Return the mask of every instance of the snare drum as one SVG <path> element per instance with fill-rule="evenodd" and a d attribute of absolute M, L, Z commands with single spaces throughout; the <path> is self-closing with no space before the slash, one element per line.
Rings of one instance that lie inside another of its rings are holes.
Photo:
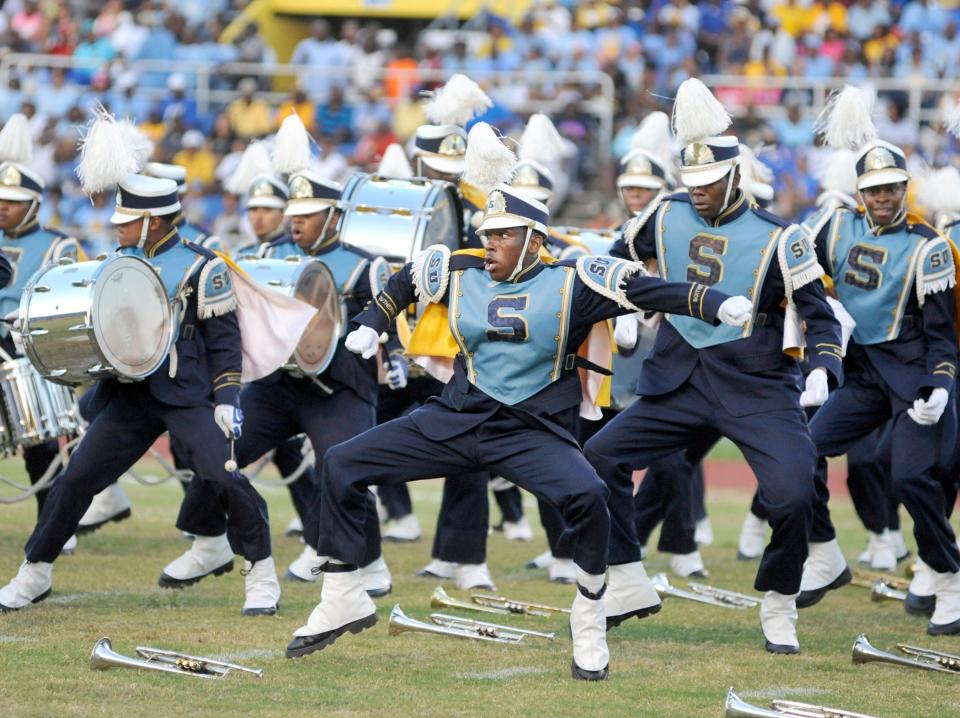
<path fill-rule="evenodd" d="M 77 385 L 96 379 L 118 376 L 134 380 L 143 379 L 159 368 L 169 353 L 174 337 L 172 311 L 163 285 L 157 273 L 149 263 L 137 257 L 114 255 L 104 260 L 50 265 L 41 268 L 31 279 L 21 297 L 19 319 L 26 356 L 44 379 L 67 385 Z"/>
<path fill-rule="evenodd" d="M 332 273 L 323 262 L 310 257 L 291 256 L 284 259 L 272 259 L 248 257 L 239 260 L 237 264 L 256 282 L 306 303 L 318 310 L 303 333 L 296 349 L 284 369 L 292 372 L 317 376 L 327 369 L 336 352 L 339 340 L 346 326 L 346 309 L 339 294 Z"/>
<path fill-rule="evenodd" d="M 79 412 L 76 400 L 71 390 L 64 386 L 47 381 L 37 372 L 26 358 L 19 358 L 0 364 L 0 392 L 2 396 L 2 411 L 0 415 L 0 450 L 6 453 L 13 453 L 19 447 L 28 447 L 43 443 L 60 436 L 75 433 L 79 428 Z"/>
<path fill-rule="evenodd" d="M 456 188 L 450 183 L 422 178 L 390 178 L 363 173 L 352 176 L 343 191 L 341 203 L 344 213 L 340 230 L 340 238 L 343 243 L 357 247 L 384 258 L 393 264 L 403 264 L 411 260 L 427 247 L 434 244 L 443 244 L 453 251 L 460 248 L 463 229 L 463 210 Z"/>

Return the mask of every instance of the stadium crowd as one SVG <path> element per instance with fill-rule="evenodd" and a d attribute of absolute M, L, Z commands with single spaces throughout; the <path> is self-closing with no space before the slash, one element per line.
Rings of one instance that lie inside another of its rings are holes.
<path fill-rule="evenodd" d="M 960 66 L 960 2 L 849 0 L 754 0 L 749 2 L 664 0 L 614 2 L 538 0 L 518 25 L 493 15 L 470 24 L 482 32 L 464 32 L 445 43 L 420 41 L 372 21 L 311 22 L 309 36 L 294 48 L 290 63 L 337 68 L 333 73 L 306 75 L 280 104 L 269 105 L 258 91 L 272 88 L 265 77 L 214 73 L 211 88 L 234 91 L 235 100 L 201 109 L 192 72 L 133 71 L 140 60 L 275 65 L 279 59 L 252 22 L 224 43 L 220 35 L 246 4 L 237 0 L 107 0 L 7 0 L 0 12 L 0 53 L 39 53 L 73 57 L 84 62 L 70 68 L 13 66 L 0 97 L 0 122 L 19 110 L 31 118 L 39 153 L 35 164 L 51 189 L 43 222 L 77 231 L 95 250 L 114 241 L 107 220 L 111 210 L 106 196 L 91 204 L 75 187 L 77 128 L 87 122 L 98 101 L 116 114 L 133 117 L 156 142 L 155 159 L 185 165 L 191 193 L 185 203 L 192 220 L 226 234 L 236 227 L 237 204 L 219 189 L 249 139 L 271 134 L 288 113 L 298 112 L 317 141 L 322 172 L 342 181 L 355 167 L 372 168 L 389 142 L 407 142 L 424 119 L 419 94 L 436 83 L 418 79 L 420 70 L 460 71 L 479 78 L 487 71 L 519 71 L 525 80 L 490 88 L 497 105 L 481 118 L 508 133 L 521 127 L 524 119 L 507 109 L 546 98 L 561 108 L 553 117 L 561 133 L 587 149 L 595 136 L 596 120 L 583 106 L 597 90 L 585 84 L 559 83 L 544 73 L 554 70 L 596 70 L 611 74 L 617 91 L 613 157 L 624 155 L 638 121 L 650 110 L 668 108 L 677 86 L 687 77 L 711 73 L 755 78 L 792 76 L 816 80 L 843 78 L 860 85 L 874 78 L 955 78 Z M 749 144 L 767 146 L 761 157 L 774 168 L 779 210 L 788 216 L 799 215 L 817 193 L 811 168 L 813 132 L 807 94 L 741 86 L 717 94 L 747 109 L 734 128 Z M 906 94 L 884 93 L 881 135 L 904 147 L 914 161 L 942 161 L 945 140 L 905 119 Z M 577 166 L 579 183 L 589 183 L 598 167 L 586 149 Z M 761 120 L 757 108 L 778 105 L 786 109 L 771 120 Z M 933 94 L 923 100 L 930 108 L 944 99 Z"/>

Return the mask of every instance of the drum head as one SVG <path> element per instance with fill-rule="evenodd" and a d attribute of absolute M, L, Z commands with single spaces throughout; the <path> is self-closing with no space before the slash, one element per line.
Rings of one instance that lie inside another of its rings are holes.
<path fill-rule="evenodd" d="M 169 352 L 172 341 L 172 324 L 170 307 L 163 284 L 154 270 L 147 262 L 131 256 L 119 256 L 107 260 L 97 274 L 91 315 L 92 323 L 98 347 L 106 360 L 119 374 L 136 379 L 146 377 L 161 365 Z"/>
<path fill-rule="evenodd" d="M 323 372 L 328 366 L 336 351 L 344 324 L 341 302 L 334 278 L 326 265 L 319 261 L 305 262 L 296 282 L 295 298 L 315 307 L 318 311 L 304 332 L 294 354 L 294 359 L 301 370 L 306 373 L 315 375 Z"/>

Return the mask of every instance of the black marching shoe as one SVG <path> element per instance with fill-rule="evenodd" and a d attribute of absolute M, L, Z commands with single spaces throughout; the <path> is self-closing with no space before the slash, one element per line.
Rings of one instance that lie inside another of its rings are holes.
<path fill-rule="evenodd" d="M 571 674 L 574 679 L 588 681 L 603 681 L 608 679 L 610 667 L 606 666 L 600 670 L 592 671 L 583 669 L 578 666 L 574 659 L 571 663 Z"/>
<path fill-rule="evenodd" d="M 347 633 L 358 634 L 364 630 L 373 627 L 378 622 L 377 613 L 365 617 L 344 625 L 333 630 L 313 635 L 295 637 L 287 646 L 286 653 L 286 658 L 298 658 L 323 649 L 332 644 L 341 636 Z"/>
<path fill-rule="evenodd" d="M 796 601 L 796 605 L 798 609 L 808 608 L 819 603 L 830 590 L 834 590 L 842 587 L 850 583 L 852 579 L 852 575 L 848 567 L 845 567 L 842 573 L 830 583 L 823 587 L 816 589 L 801 591 L 797 597 Z"/>
<path fill-rule="evenodd" d="M 931 617 L 935 611 L 936 603 L 936 595 L 923 596 L 912 593 L 908 591 L 904 604 L 904 610 L 910 615 L 926 617 Z"/>

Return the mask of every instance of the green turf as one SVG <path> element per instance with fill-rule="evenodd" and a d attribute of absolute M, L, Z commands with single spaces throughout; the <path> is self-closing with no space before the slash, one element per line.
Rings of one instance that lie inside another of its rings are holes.
<path fill-rule="evenodd" d="M 388 545 L 384 551 L 394 574 L 394 594 L 379 601 L 380 624 L 359 636 L 348 636 L 326 650 L 294 662 L 282 654 L 293 630 L 303 623 L 318 598 L 317 586 L 285 584 L 281 614 L 271 618 L 241 618 L 242 580 L 237 571 L 182 591 L 161 590 L 155 583 L 162 566 L 188 547 L 173 526 L 181 490 L 171 484 L 150 488 L 124 482 L 134 502 L 134 518 L 82 539 L 77 555 L 57 561 L 53 595 L 43 606 L 0 617 L 0 716 L 124 716 L 207 715 L 240 716 L 578 716 L 718 716 L 729 685 L 755 705 L 780 696 L 883 716 L 953 716 L 960 710 L 960 691 L 954 677 L 877 665 L 851 666 L 850 647 L 855 636 L 865 630 L 879 647 L 905 641 L 960 653 L 960 638 L 932 639 L 924 634 L 924 621 L 906 616 L 897 604 L 871 604 L 866 589 L 846 588 L 800 616 L 801 657 L 774 657 L 764 652 L 756 611 L 734 611 L 671 599 L 658 616 L 629 623 L 610 634 L 611 678 L 604 684 L 586 684 L 569 679 L 570 647 L 564 619 L 505 618 L 499 621 L 558 631 L 556 644 L 513 647 L 419 634 L 387 635 L 387 614 L 396 601 L 413 617 L 426 617 L 434 583 L 411 577 L 429 559 L 430 535 L 412 546 Z M 218 683 L 130 669 L 93 673 L 87 667 L 90 649 L 98 637 L 111 636 L 116 650 L 130 655 L 138 644 L 224 658 L 265 669 L 263 681 L 236 674 Z M 568 606 L 573 589 L 547 583 L 544 572 L 524 570 L 523 562 L 546 548 L 540 527 L 532 544 L 509 543 L 497 534 L 489 540 L 490 562 L 501 591 L 512 597 Z M 715 491 L 708 496 L 717 541 L 703 552 L 716 585 L 748 592 L 756 565 L 734 560 L 736 535 L 748 498 L 746 494 Z M 32 501 L 0 508 L 0 582 L 14 575 L 35 516 Z M 300 552 L 299 544 L 280 535 L 293 510 L 284 489 L 265 490 L 274 520 L 275 556 L 281 569 Z M 848 558 L 861 549 L 863 537 L 848 502 L 833 507 Z M 431 531 L 440 496 L 437 482 L 422 482 L 412 492 L 421 521 Z M 647 564 L 651 573 L 666 568 L 666 558 L 654 552 Z M 6 461 L 0 471 L 21 477 L 21 462 Z M 534 502 L 528 502 L 529 515 L 535 520 Z"/>

